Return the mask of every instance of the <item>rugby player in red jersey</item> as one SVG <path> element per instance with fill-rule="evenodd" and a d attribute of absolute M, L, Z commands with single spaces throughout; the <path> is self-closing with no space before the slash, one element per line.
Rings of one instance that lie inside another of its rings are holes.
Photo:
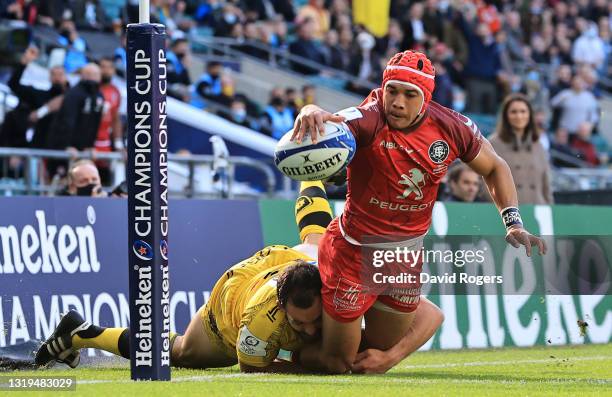
<path fill-rule="evenodd" d="M 305 106 L 297 117 L 292 138 L 301 141 L 308 133 L 313 141 L 324 131 L 323 122 L 346 122 L 356 139 L 357 151 L 348 168 L 348 190 L 343 214 L 331 222 L 319 246 L 319 265 L 322 281 L 323 315 L 321 344 L 302 349 L 294 358 L 307 367 L 332 373 L 361 372 L 384 372 L 420 347 L 427 339 L 414 337 L 415 312 L 419 303 L 422 262 L 403 268 L 417 277 L 415 282 L 380 289 L 364 276 L 364 257 L 369 250 L 402 247 L 419 250 L 430 225 L 438 187 L 450 164 L 458 158 L 483 177 L 507 229 L 506 240 L 515 247 L 524 246 L 529 257 L 534 245 L 542 255 L 547 250 L 544 241 L 524 230 L 519 212 L 516 189 L 509 167 L 495 152 L 473 122 L 467 117 L 431 101 L 434 85 L 435 71 L 429 59 L 422 53 L 407 51 L 397 54 L 389 61 L 383 73 L 382 87 L 372 91 L 360 106 L 332 114 L 314 105 Z M 365 330 L 362 337 L 361 320 L 365 318 Z M 368 349 L 359 352 L 360 344 Z"/>

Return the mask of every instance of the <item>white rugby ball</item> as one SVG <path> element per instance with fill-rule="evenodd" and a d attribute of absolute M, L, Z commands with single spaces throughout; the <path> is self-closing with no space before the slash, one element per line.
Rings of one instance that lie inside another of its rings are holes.
<path fill-rule="evenodd" d="M 345 123 L 324 122 L 325 132 L 323 136 L 319 136 L 315 145 L 308 134 L 299 145 L 296 141 L 290 141 L 293 129 L 286 133 L 278 142 L 275 151 L 275 164 L 282 173 L 292 179 L 300 181 L 314 181 L 327 179 L 344 169 L 351 162 L 356 150 L 356 142 L 353 135 Z"/>

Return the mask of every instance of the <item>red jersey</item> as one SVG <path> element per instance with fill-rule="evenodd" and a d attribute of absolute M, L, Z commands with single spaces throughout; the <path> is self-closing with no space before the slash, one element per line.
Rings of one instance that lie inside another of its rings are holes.
<path fill-rule="evenodd" d="M 113 119 L 117 114 L 119 110 L 121 99 L 121 95 L 118 89 L 112 84 L 105 84 L 100 86 L 100 91 L 104 98 L 104 105 L 98 131 L 97 137 L 95 143 L 96 150 L 108 152 L 112 151 L 111 132 Z"/>
<path fill-rule="evenodd" d="M 376 89 L 359 107 L 346 109 L 338 113 L 346 117 L 346 122 L 356 138 L 357 152 L 348 167 L 348 189 L 346 202 L 340 226 L 349 237 L 362 243 L 369 242 L 368 237 L 381 237 L 386 240 L 397 241 L 425 234 L 430 226 L 433 208 L 441 181 L 453 161 L 458 158 L 467 163 L 475 158 L 480 150 L 483 138 L 478 128 L 469 118 L 432 101 L 422 119 L 408 131 L 393 130 L 386 122 L 382 102 L 382 89 Z"/>

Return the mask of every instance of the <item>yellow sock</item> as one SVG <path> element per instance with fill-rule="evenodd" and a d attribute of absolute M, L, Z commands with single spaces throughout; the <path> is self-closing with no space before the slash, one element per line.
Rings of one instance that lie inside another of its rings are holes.
<path fill-rule="evenodd" d="M 300 235 L 300 240 L 304 241 L 305 237 L 310 234 L 317 233 L 321 234 L 325 232 L 326 228 L 332 219 L 332 213 L 323 184 L 319 181 L 313 182 L 301 182 L 300 187 L 300 196 L 297 198 L 295 206 L 295 215 Z"/>
<path fill-rule="evenodd" d="M 119 343 L 122 333 L 128 328 L 105 328 L 99 335 L 92 337 L 81 337 L 76 333 L 72 338 L 73 348 L 77 349 L 86 348 L 95 348 L 107 351 L 117 355 L 122 355 L 119 349 Z"/>

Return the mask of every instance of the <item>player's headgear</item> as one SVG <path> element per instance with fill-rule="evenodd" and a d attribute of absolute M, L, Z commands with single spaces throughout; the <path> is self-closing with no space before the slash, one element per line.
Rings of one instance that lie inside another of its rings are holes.
<path fill-rule="evenodd" d="M 415 89 L 421 93 L 423 100 L 418 113 L 419 115 L 425 111 L 431 99 L 435 86 L 435 70 L 430 60 L 422 53 L 408 50 L 396 54 L 389 60 L 383 74 L 383 79 L 382 86 L 383 90 L 389 82 L 393 82 L 407 85 Z"/>

